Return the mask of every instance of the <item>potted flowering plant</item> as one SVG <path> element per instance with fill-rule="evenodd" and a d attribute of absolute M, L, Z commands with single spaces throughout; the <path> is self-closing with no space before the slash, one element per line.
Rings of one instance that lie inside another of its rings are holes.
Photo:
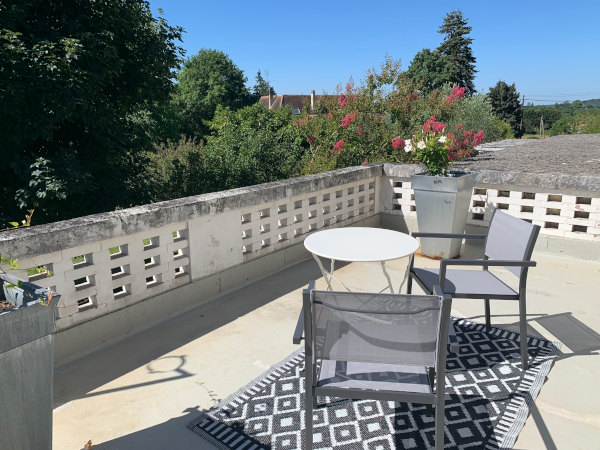
<path fill-rule="evenodd" d="M 18 278 L 10 273 L 18 269 L 17 260 L 4 257 L 0 254 L 0 294 L 0 414 L 2 420 L 2 431 L 0 435 L 0 449 L 16 448 L 52 449 L 53 365 L 53 335 L 55 331 L 55 310 L 59 297 L 50 290 Z"/>
<path fill-rule="evenodd" d="M 463 233 L 467 217 L 468 209 L 476 174 L 450 171 L 455 162 L 471 156 L 475 147 L 483 141 L 484 135 L 483 129 L 476 133 L 471 130 L 464 130 L 461 124 L 456 125 L 454 131 L 447 132 L 447 124 L 437 121 L 435 116 L 430 116 L 418 134 L 403 142 L 396 141 L 391 144 L 396 147 L 402 144 L 405 152 L 412 152 L 415 160 L 426 167 L 426 171 L 411 177 L 414 192 L 418 226 L 420 232 L 453 233 Z M 421 240 L 421 253 L 426 256 L 437 258 L 452 258 L 459 255 L 462 242 L 458 239 L 439 239 L 429 238 Z"/>

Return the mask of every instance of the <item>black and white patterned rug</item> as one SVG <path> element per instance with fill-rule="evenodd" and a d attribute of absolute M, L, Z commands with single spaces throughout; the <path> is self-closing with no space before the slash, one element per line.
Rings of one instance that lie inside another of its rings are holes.
<path fill-rule="evenodd" d="M 530 367 L 525 373 L 520 369 L 519 334 L 493 327 L 488 333 L 483 325 L 462 319 L 454 321 L 460 348 L 459 354 L 448 353 L 446 390 L 445 449 L 511 449 L 527 418 L 530 404 L 534 402 L 556 357 L 560 344 L 531 337 L 528 340 Z M 236 392 L 190 424 L 189 428 L 219 448 L 246 450 L 271 449 L 301 449 L 304 443 L 304 382 L 303 347 Z M 333 399 L 319 397 L 319 404 L 334 403 L 314 410 L 314 449 L 425 449 L 434 445 L 434 417 L 426 413 L 425 405 L 364 400 L 349 402 L 337 402 Z"/>

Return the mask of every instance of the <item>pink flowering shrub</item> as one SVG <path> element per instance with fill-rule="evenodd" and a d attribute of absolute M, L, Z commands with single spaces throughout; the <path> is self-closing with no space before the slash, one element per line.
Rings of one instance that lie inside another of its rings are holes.
<path fill-rule="evenodd" d="M 465 88 L 463 87 L 459 87 L 458 85 L 454 85 L 452 89 L 451 88 L 451 93 L 446 97 L 445 102 L 447 104 L 462 99 L 465 95 Z"/>
<path fill-rule="evenodd" d="M 469 108 L 464 106 L 469 99 L 465 99 L 465 89 L 459 86 L 453 86 L 450 92 L 439 90 L 424 96 L 420 84 L 410 81 L 394 61 L 387 60 L 380 70 L 369 71 L 364 83 L 357 87 L 351 82 L 344 84 L 336 95 L 318 98 L 314 113 L 305 112 L 303 117 L 293 122 L 301 129 L 301 136 L 307 136 L 303 142 L 308 148 L 301 162 L 301 173 L 308 174 L 361 164 L 365 161 L 374 162 L 427 163 L 427 157 L 418 146 L 421 140 L 427 149 L 437 148 L 439 156 L 438 171 L 435 167 L 433 172 L 446 173 L 453 162 L 471 154 L 473 148 L 484 136 L 472 132 L 465 135 L 461 127 L 454 125 L 464 120 L 469 128 L 476 128 L 472 120 L 467 121 Z M 431 143 L 428 139 L 435 135 L 438 139 L 445 135 L 446 142 Z M 407 135 L 413 137 L 405 142 Z"/>
<path fill-rule="evenodd" d="M 404 147 L 405 143 L 404 139 L 403 139 L 399 137 L 395 137 L 397 138 L 392 139 L 391 143 L 393 148 L 397 150 L 400 149 L 401 149 Z"/>
<path fill-rule="evenodd" d="M 346 128 L 350 126 L 356 119 L 357 115 L 355 114 L 347 114 L 341 121 L 341 126 L 344 128 Z"/>
<path fill-rule="evenodd" d="M 332 150 L 329 151 L 332 153 L 338 153 L 344 150 L 344 139 L 337 141 L 334 145 Z"/>

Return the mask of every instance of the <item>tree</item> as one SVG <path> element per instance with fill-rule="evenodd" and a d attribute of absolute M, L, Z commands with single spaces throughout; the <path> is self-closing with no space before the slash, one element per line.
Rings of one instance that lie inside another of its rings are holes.
<path fill-rule="evenodd" d="M 496 85 L 490 89 L 487 97 L 492 107 L 492 111 L 496 117 L 509 123 L 513 133 L 516 137 L 521 137 L 523 133 L 521 125 L 522 119 L 522 108 L 519 100 L 520 95 L 517 91 L 514 83 L 510 86 L 503 81 L 499 81 Z"/>
<path fill-rule="evenodd" d="M 253 95 L 256 101 L 259 101 L 260 97 L 269 95 L 269 93 L 272 95 L 276 95 L 274 88 L 263 78 L 260 70 L 258 70 L 256 77 L 256 83 L 253 88 Z"/>
<path fill-rule="evenodd" d="M 188 136 L 194 138 L 200 138 L 206 135 L 209 129 L 207 124 L 213 117 L 218 106 L 221 106 L 236 110 L 250 104 L 252 100 L 249 92 L 245 85 L 247 79 L 244 75 L 242 70 L 238 68 L 226 54 L 217 50 L 202 49 L 194 56 L 186 60 L 181 71 L 177 77 L 178 81 L 174 97 L 174 102 L 182 121 L 183 132 Z"/>
<path fill-rule="evenodd" d="M 0 135 L 4 152 L 0 172 L 0 220 L 19 216 L 18 208 L 35 208 L 38 221 L 44 222 L 89 214 L 146 201 L 148 188 L 144 184 L 142 151 L 150 144 L 150 131 L 147 126 L 161 120 L 156 112 L 170 97 L 174 75 L 184 51 L 175 44 L 181 40 L 182 28 L 169 26 L 163 18 L 153 18 L 148 2 L 131 0 L 96 2 L 76 0 L 8 0 L 0 2 Z M 142 116 L 153 119 L 146 121 L 137 120 Z"/>
<path fill-rule="evenodd" d="M 423 82 L 422 89 L 423 93 L 428 94 L 435 89 L 439 89 L 445 84 L 451 81 L 453 70 L 453 66 L 449 59 L 438 50 L 424 49 L 415 55 L 407 71 L 407 75 L 410 80 L 416 83 Z"/>
<path fill-rule="evenodd" d="M 476 92 L 473 81 L 476 71 L 475 66 L 476 58 L 472 55 L 471 44 L 473 40 L 467 36 L 471 31 L 473 27 L 468 26 L 468 20 L 464 19 L 460 10 L 453 10 L 445 16 L 443 25 L 440 26 L 438 32 L 444 36 L 444 40 L 438 49 L 442 55 L 448 58 L 452 65 L 452 73 L 449 81 L 466 88 L 466 94 L 471 95 Z"/>
<path fill-rule="evenodd" d="M 204 170 L 210 183 L 209 189 L 213 191 L 274 181 L 298 175 L 306 143 L 297 126 L 293 125 L 294 117 L 290 107 L 270 111 L 259 104 L 254 104 L 233 112 L 220 106 L 216 111 L 214 119 L 210 124 L 212 132 L 204 147 L 206 162 Z"/>

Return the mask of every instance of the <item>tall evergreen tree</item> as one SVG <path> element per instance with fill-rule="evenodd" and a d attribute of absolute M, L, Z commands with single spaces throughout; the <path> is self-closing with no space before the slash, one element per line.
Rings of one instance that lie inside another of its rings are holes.
<path fill-rule="evenodd" d="M 425 48 L 420 52 L 415 55 L 406 73 L 408 78 L 415 83 L 423 82 L 422 89 L 425 94 L 428 94 L 435 89 L 439 89 L 446 83 L 450 81 L 454 73 L 453 66 L 449 59 L 440 53 L 437 49 L 432 52 L 430 49 Z"/>
<path fill-rule="evenodd" d="M 473 56 L 471 48 L 472 39 L 466 36 L 471 32 L 472 27 L 468 26 L 468 21 L 463 16 L 461 10 L 453 10 L 444 17 L 444 22 L 437 31 L 444 36 L 444 40 L 439 48 L 440 52 L 450 60 L 453 66 L 454 72 L 450 80 L 466 88 L 466 94 L 470 95 L 476 92 L 473 81 L 476 71 L 475 66 L 476 58 Z"/>
<path fill-rule="evenodd" d="M 499 81 L 494 87 L 489 89 L 488 100 L 492 107 L 493 112 L 495 116 L 509 123 L 513 132 L 516 137 L 521 137 L 523 132 L 521 128 L 522 110 L 519 100 L 520 95 L 517 91 L 514 83 L 510 86 L 503 81 Z"/>
<path fill-rule="evenodd" d="M 272 95 L 276 95 L 274 88 L 263 78 L 260 70 L 258 70 L 255 80 L 257 81 L 253 88 L 253 95 L 257 101 L 262 96 L 266 96 L 270 94 Z"/>

